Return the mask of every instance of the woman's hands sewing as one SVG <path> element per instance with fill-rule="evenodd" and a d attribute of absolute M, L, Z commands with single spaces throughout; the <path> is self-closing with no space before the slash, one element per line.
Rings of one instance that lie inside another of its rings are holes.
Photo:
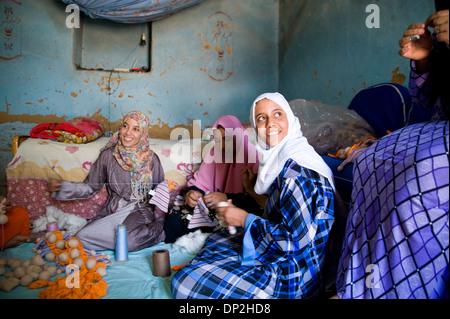
<path fill-rule="evenodd" d="M 226 194 L 219 192 L 215 192 L 207 194 L 204 197 L 204 201 L 208 208 L 212 209 L 216 209 L 218 207 L 216 207 L 218 203 L 224 201 L 226 202 L 228 198 L 227 198 Z"/>
<path fill-rule="evenodd" d="M 188 192 L 187 192 L 185 196 L 185 204 L 186 204 L 191 207 L 196 207 L 198 202 L 198 199 L 202 197 L 204 195 L 198 191 L 192 190 Z"/>
<path fill-rule="evenodd" d="M 230 226 L 240 227 L 244 228 L 245 226 L 245 221 L 248 215 L 249 214 L 245 211 L 233 205 L 231 200 L 228 200 L 228 206 L 226 207 L 216 207 L 216 211 L 219 218 L 219 220 L 223 221 Z"/>
<path fill-rule="evenodd" d="M 431 54 L 433 47 L 433 39 L 431 33 L 428 29 L 428 27 L 434 28 L 434 32 L 436 33 L 436 37 L 439 42 L 445 42 L 448 46 L 449 42 L 449 10 L 443 10 L 432 14 L 427 19 L 425 23 L 418 23 L 410 25 L 404 33 L 402 39 L 399 40 L 399 44 L 400 48 L 399 55 L 417 62 L 417 71 L 421 73 L 426 72 L 430 62 Z M 411 37 L 415 35 L 419 35 L 420 39 L 414 40 Z"/>
<path fill-rule="evenodd" d="M 254 187 L 256 180 L 256 175 L 251 168 L 246 166 L 242 169 L 243 173 L 243 182 L 244 188 L 246 192 L 253 196 L 254 192 Z M 217 204 L 220 202 L 226 202 L 228 199 L 226 194 L 219 192 L 212 192 L 204 196 L 204 201 L 208 208 L 217 209 Z"/>
<path fill-rule="evenodd" d="M 211 209 L 217 209 L 217 204 L 220 202 L 226 202 L 228 199 L 226 194 L 219 192 L 215 192 L 209 193 L 203 196 L 201 192 L 195 190 L 191 190 L 185 194 L 185 203 L 191 207 L 197 206 L 199 198 L 203 197 L 206 206 Z M 264 207 L 267 197 L 264 195 L 259 195 L 255 193 L 254 188 L 256 181 L 257 176 L 250 167 L 247 166 L 242 169 L 243 173 L 243 183 L 245 191 L 256 200 L 261 207 Z"/>
<path fill-rule="evenodd" d="M 429 57 L 433 48 L 433 39 L 431 33 L 428 29 L 425 23 L 411 24 L 404 33 L 402 38 L 399 40 L 399 44 L 400 48 L 399 55 L 412 60 L 419 61 L 423 61 Z M 420 38 L 413 41 L 411 37 L 419 34 Z"/>
<path fill-rule="evenodd" d="M 215 209 L 217 204 L 218 203 L 222 201 L 227 201 L 227 197 L 226 194 L 219 192 L 215 192 L 207 194 L 204 197 L 199 191 L 191 190 L 185 196 L 185 203 L 191 207 L 193 207 L 197 206 L 199 198 L 203 197 L 206 206 L 211 209 Z"/>
<path fill-rule="evenodd" d="M 56 179 L 50 178 L 48 181 L 48 190 L 51 192 L 59 191 L 61 187 L 62 182 L 61 181 Z"/>
<path fill-rule="evenodd" d="M 448 46 L 449 44 L 449 10 L 444 10 L 434 13 L 428 17 L 425 23 L 427 25 L 430 27 L 434 28 L 434 32 L 436 33 L 436 37 L 437 41 L 441 42 L 445 42 Z"/>

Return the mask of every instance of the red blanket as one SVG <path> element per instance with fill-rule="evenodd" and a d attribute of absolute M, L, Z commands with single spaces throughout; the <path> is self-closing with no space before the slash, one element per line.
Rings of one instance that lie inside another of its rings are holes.
<path fill-rule="evenodd" d="M 34 138 L 42 138 L 51 139 L 67 143 L 88 143 L 103 135 L 103 130 L 99 122 L 85 117 L 78 117 L 62 123 L 46 123 L 35 126 L 30 132 L 30 136 Z"/>

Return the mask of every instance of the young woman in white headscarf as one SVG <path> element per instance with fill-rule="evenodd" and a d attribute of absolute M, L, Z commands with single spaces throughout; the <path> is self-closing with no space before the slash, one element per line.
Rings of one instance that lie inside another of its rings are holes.
<path fill-rule="evenodd" d="M 262 218 L 238 208 L 229 201 L 227 208 L 217 208 L 220 218 L 229 225 L 237 227 L 240 231 L 235 235 L 230 235 L 226 230 L 210 235 L 206 241 L 204 247 L 190 263 L 174 276 L 172 283 L 172 291 L 175 298 L 310 298 L 318 296 L 323 286 L 324 280 L 321 270 L 324 261 L 326 244 L 334 219 L 334 186 L 332 172 L 303 136 L 298 118 L 293 113 L 286 99 L 280 93 L 266 93 L 258 97 L 253 103 L 250 114 L 251 125 L 257 130 L 257 148 L 260 161 L 255 190 L 259 194 L 266 194 L 268 198 Z"/>

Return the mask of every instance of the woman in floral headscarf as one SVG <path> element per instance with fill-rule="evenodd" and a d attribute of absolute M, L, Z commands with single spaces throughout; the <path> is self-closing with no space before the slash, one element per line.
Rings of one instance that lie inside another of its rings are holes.
<path fill-rule="evenodd" d="M 126 115 L 120 128 L 101 151 L 89 174 L 83 183 L 49 180 L 49 190 L 53 192 L 52 197 L 57 200 L 64 200 L 85 199 L 89 198 L 106 186 L 109 195 L 108 199 L 98 215 L 76 234 L 86 249 L 102 250 L 115 248 L 115 229 L 118 224 L 125 224 L 127 229 L 128 251 L 136 251 L 154 245 L 164 240 L 164 234 L 163 229 L 165 214 L 148 203 L 148 191 L 164 180 L 164 173 L 158 156 L 149 149 L 148 132 L 149 120 L 142 112 L 133 111 Z"/>

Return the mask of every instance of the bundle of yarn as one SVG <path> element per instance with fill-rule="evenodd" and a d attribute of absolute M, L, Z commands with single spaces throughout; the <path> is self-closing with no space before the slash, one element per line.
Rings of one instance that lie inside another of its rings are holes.
<path fill-rule="evenodd" d="M 337 167 L 338 171 L 342 171 L 346 165 L 352 162 L 355 162 L 358 157 L 370 146 L 379 139 L 370 136 L 348 148 L 338 150 L 337 154 L 329 154 L 327 155 L 335 158 L 344 159 L 344 161 Z M 387 132 L 390 134 L 390 131 Z"/>
<path fill-rule="evenodd" d="M 27 287 L 30 289 L 40 289 L 47 286 L 47 288 L 39 292 L 39 298 L 44 299 L 99 299 L 107 294 L 107 284 L 103 277 L 106 273 L 106 267 L 112 265 L 111 256 L 102 253 L 98 254 L 94 251 L 85 250 L 79 240 L 69 233 L 56 230 L 52 232 L 48 232 L 42 239 L 38 241 L 33 250 L 39 254 L 48 261 L 55 262 L 59 272 L 66 271 L 66 277 L 57 276 L 55 281 L 43 280 L 38 280 L 32 283 Z M 74 277 L 75 283 L 70 283 L 70 277 Z"/>

